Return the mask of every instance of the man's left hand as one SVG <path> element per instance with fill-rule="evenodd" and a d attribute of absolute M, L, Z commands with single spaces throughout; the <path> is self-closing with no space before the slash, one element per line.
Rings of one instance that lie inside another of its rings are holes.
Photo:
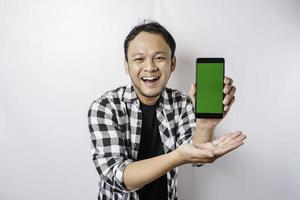
<path fill-rule="evenodd" d="M 235 96 L 236 88 L 237 87 L 233 86 L 233 81 L 230 77 L 226 77 L 225 75 L 224 81 L 224 85 L 223 92 L 225 95 L 224 100 L 223 98 L 224 110 L 224 115 L 222 119 L 204 118 L 199 118 L 196 120 L 197 126 L 198 126 L 209 129 L 214 129 L 227 114 L 229 111 L 232 105 L 235 100 Z M 196 84 L 192 84 L 189 92 L 189 96 L 190 96 L 193 102 L 194 107 L 195 105 Z"/>

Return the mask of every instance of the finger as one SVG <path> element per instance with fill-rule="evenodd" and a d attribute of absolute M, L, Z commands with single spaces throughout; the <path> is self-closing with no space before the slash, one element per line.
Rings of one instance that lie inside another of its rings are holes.
<path fill-rule="evenodd" d="M 242 134 L 232 140 L 231 141 L 227 141 L 229 142 L 227 143 L 222 147 L 229 145 L 231 145 L 235 143 L 243 142 L 246 138 L 246 136 Z"/>
<path fill-rule="evenodd" d="M 235 86 L 231 86 L 230 91 L 228 93 L 229 96 L 234 96 L 236 92 L 236 87 Z"/>
<path fill-rule="evenodd" d="M 224 110 L 226 113 L 226 115 L 229 110 L 230 110 L 231 106 L 235 101 L 235 96 L 233 96 L 229 103 L 230 104 L 228 104 L 224 106 Z"/>
<path fill-rule="evenodd" d="M 226 94 L 231 94 L 229 93 L 233 91 L 233 95 L 234 95 L 236 91 L 236 87 L 233 85 L 225 85 L 223 89 L 223 93 Z"/>
<path fill-rule="evenodd" d="M 233 135 L 234 134 L 236 133 L 228 133 L 222 136 L 218 139 L 214 140 L 214 142 L 218 143 L 218 144 L 222 142 L 227 138 Z"/>
<path fill-rule="evenodd" d="M 236 131 L 238 132 L 235 132 L 231 134 L 226 137 L 221 141 L 217 144 L 220 146 L 224 146 L 235 139 L 236 138 L 243 133 L 240 131 Z"/>
<path fill-rule="evenodd" d="M 223 93 L 228 94 L 232 87 L 232 85 L 228 85 L 226 84 L 223 89 Z"/>
<path fill-rule="evenodd" d="M 228 143 L 229 144 L 231 144 L 242 141 L 246 139 L 246 135 L 242 134 L 240 135 L 233 140 Z"/>
<path fill-rule="evenodd" d="M 213 141 L 213 144 L 218 145 L 219 145 L 227 138 L 225 137 L 230 137 L 227 135 L 226 135 L 222 136 L 222 137 L 218 139 Z"/>
<path fill-rule="evenodd" d="M 188 94 L 190 95 L 188 96 L 194 96 L 196 92 L 196 89 L 195 84 L 191 84 L 190 89 Z"/>
<path fill-rule="evenodd" d="M 191 97 L 194 102 L 195 99 L 196 89 L 196 85 L 194 84 L 192 84 L 188 93 L 190 97 Z"/>
<path fill-rule="evenodd" d="M 224 84 L 232 85 L 233 81 L 234 80 L 229 77 L 225 76 L 224 80 Z"/>
<path fill-rule="evenodd" d="M 196 91 L 196 84 L 195 83 L 190 86 Z"/>
<path fill-rule="evenodd" d="M 223 118 L 225 118 L 228 113 L 229 110 L 225 110 L 225 107 L 224 109 Z"/>
<path fill-rule="evenodd" d="M 241 140 L 240 142 L 237 142 L 226 146 L 222 148 L 219 148 L 214 151 L 214 155 L 217 156 L 221 156 L 228 153 L 244 144 Z"/>
<path fill-rule="evenodd" d="M 230 91 L 225 97 L 223 101 L 223 104 L 226 105 L 229 103 L 234 96 L 236 91 L 236 89 L 233 85 Z"/>
<path fill-rule="evenodd" d="M 242 134 L 242 132 L 241 131 L 237 131 L 235 132 L 228 137 L 224 138 L 226 139 L 221 142 L 224 144 L 225 144 L 233 140 Z"/>

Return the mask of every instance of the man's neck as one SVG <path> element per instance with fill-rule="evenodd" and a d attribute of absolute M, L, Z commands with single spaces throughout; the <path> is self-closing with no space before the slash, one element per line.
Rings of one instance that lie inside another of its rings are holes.
<path fill-rule="evenodd" d="M 152 98 L 148 97 L 150 98 L 146 97 L 145 97 L 141 95 L 139 95 L 137 94 L 138 97 L 141 102 L 146 105 L 155 105 L 157 102 L 160 96 L 154 97 Z"/>
<path fill-rule="evenodd" d="M 142 95 L 134 88 L 135 90 L 135 92 L 138 98 L 143 104 L 148 105 L 155 105 L 159 99 L 160 97 L 160 95 L 155 97 L 146 97 Z"/>

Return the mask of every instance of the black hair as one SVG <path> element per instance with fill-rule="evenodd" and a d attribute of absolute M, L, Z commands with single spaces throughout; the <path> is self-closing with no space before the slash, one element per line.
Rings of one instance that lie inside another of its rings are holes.
<path fill-rule="evenodd" d="M 124 50 L 126 61 L 128 61 L 128 56 L 127 56 L 129 44 L 130 40 L 131 41 L 141 32 L 147 32 L 161 35 L 169 46 L 171 50 L 171 58 L 173 58 L 175 53 L 176 45 L 175 41 L 171 34 L 166 30 L 167 29 L 157 22 L 152 20 L 143 20 L 143 21 L 133 28 L 127 36 L 124 42 Z"/>

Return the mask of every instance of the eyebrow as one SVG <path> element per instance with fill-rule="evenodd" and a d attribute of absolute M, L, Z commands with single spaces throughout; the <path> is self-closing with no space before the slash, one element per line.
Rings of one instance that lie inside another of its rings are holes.
<path fill-rule="evenodd" d="M 136 53 L 132 54 L 132 57 L 139 55 L 143 55 L 143 53 Z"/>
<path fill-rule="evenodd" d="M 159 52 L 155 52 L 155 55 L 160 54 L 168 55 L 166 54 L 168 53 L 161 51 L 157 51 Z M 136 53 L 132 54 L 132 57 L 139 55 L 143 55 L 143 53 Z"/>

